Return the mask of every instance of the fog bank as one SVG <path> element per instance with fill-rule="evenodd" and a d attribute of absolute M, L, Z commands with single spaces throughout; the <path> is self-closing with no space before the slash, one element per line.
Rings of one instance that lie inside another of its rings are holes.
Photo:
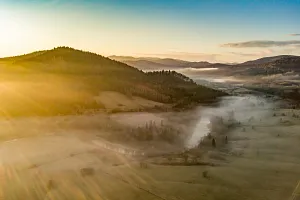
<path fill-rule="evenodd" d="M 211 132 L 211 128 L 216 124 L 213 124 L 212 119 L 215 117 L 221 117 L 225 122 L 229 120 L 234 120 L 243 124 L 247 124 L 251 121 L 252 122 L 258 122 L 266 117 L 271 116 L 271 111 L 276 105 L 272 102 L 268 100 L 261 97 L 253 96 L 234 96 L 221 98 L 222 99 L 218 107 L 202 107 L 198 108 L 199 116 L 199 120 L 196 125 L 190 137 L 186 142 L 186 148 L 192 148 L 198 145 L 201 139 L 209 133 Z"/>

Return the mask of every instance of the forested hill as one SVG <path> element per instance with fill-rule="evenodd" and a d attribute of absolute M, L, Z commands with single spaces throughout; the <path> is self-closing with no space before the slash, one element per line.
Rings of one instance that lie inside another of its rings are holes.
<path fill-rule="evenodd" d="M 101 91 L 116 91 L 124 94 L 128 96 L 137 96 L 154 101 L 176 105 L 181 102 L 189 103 L 204 102 L 211 101 L 224 94 L 220 92 L 198 85 L 184 75 L 171 71 L 165 71 L 149 73 L 145 73 L 135 68 L 120 62 L 112 60 L 103 56 L 66 47 L 60 47 L 55 49 L 36 52 L 24 55 L 0 59 L 0 69 L 1 77 L 0 84 L 4 85 L 9 82 L 10 86 L 24 97 L 24 101 L 21 103 L 14 99 L 14 93 L 6 92 L 2 101 L 5 106 L 0 108 L 18 113 L 24 111 L 24 107 L 17 109 L 22 105 L 27 105 L 26 112 L 31 112 L 30 108 L 42 110 L 53 113 L 64 110 L 68 112 L 72 111 L 75 107 L 90 108 L 98 108 L 102 106 L 94 102 L 94 97 L 98 95 Z M 16 105 L 13 106 L 14 101 Z"/>

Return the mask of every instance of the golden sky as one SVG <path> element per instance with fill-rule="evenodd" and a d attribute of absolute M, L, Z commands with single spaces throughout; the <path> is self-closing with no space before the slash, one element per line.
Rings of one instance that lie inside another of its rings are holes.
<path fill-rule="evenodd" d="M 239 62 L 266 56 L 270 56 L 282 54 L 291 54 L 300 55 L 300 26 L 297 19 L 300 19 L 300 2 L 288 3 L 278 0 L 267 3 L 263 1 L 242 1 L 229 0 L 226 4 L 222 1 L 198 1 L 194 0 L 186 1 L 173 0 L 161 1 L 156 0 L 148 1 L 127 0 L 123 1 L 117 0 L 85 0 L 54 0 L 50 1 L 42 0 L 38 1 L 30 0 L 0 0 L 0 57 L 23 54 L 38 50 L 50 49 L 59 46 L 66 46 L 91 51 L 105 56 L 114 55 L 168 57 L 196 61 L 227 62 Z"/>

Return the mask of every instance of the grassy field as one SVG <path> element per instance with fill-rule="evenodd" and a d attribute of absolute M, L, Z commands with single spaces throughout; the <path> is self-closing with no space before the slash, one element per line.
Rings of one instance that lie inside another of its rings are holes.
<path fill-rule="evenodd" d="M 277 116 L 271 115 L 267 118 L 244 124 L 232 130 L 229 134 L 228 145 L 219 148 L 203 147 L 189 154 L 187 161 L 189 163 L 193 162 L 192 157 L 195 152 L 202 155 L 197 158 L 202 162 L 216 163 L 216 166 L 204 165 L 191 165 L 185 164 L 178 166 L 167 164 L 176 161 L 183 163 L 184 159 L 176 148 L 171 156 L 165 155 L 150 157 L 130 156 L 115 152 L 116 148 L 109 145 L 104 148 L 99 143 L 106 137 L 120 131 L 117 127 L 120 121 L 114 121 L 114 117 L 108 117 L 102 114 L 96 115 L 26 118 L 11 120 L 1 120 L 2 131 L 1 136 L 0 152 L 1 156 L 0 170 L 0 197 L 7 200 L 22 199 L 125 199 L 182 199 L 191 200 L 195 199 L 220 200 L 250 199 L 257 200 L 278 200 L 290 198 L 300 178 L 300 161 L 299 152 L 300 148 L 299 119 L 292 117 L 292 110 L 276 110 Z M 146 152 L 152 150 L 143 146 L 158 148 L 156 142 L 136 144 L 132 141 L 126 145 L 130 144 L 130 148 Z M 164 145 L 165 151 L 173 147 Z M 124 143 L 117 146 L 121 148 Z M 287 116 L 281 116 L 283 112 Z"/>

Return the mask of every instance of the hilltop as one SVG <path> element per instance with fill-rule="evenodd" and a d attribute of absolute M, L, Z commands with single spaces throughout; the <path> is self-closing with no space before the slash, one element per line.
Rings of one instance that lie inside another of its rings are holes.
<path fill-rule="evenodd" d="M 99 96 L 103 96 L 103 92 L 111 91 L 120 93 L 128 98 L 135 99 L 140 98 L 151 101 L 169 105 L 178 108 L 184 107 L 191 104 L 213 101 L 224 93 L 198 85 L 187 77 L 179 73 L 172 71 L 163 71 L 152 73 L 147 73 L 123 63 L 89 52 L 82 51 L 67 47 L 60 47 L 49 50 L 35 52 L 24 55 L 5 58 L 0 58 L 1 85 L 0 92 L 2 93 L 0 105 L 3 115 L 52 114 L 78 112 L 78 110 L 95 109 L 106 109 L 102 102 L 97 100 Z M 119 101 L 120 107 L 116 111 L 129 110 Z M 145 108 L 141 105 L 140 109 Z"/>

